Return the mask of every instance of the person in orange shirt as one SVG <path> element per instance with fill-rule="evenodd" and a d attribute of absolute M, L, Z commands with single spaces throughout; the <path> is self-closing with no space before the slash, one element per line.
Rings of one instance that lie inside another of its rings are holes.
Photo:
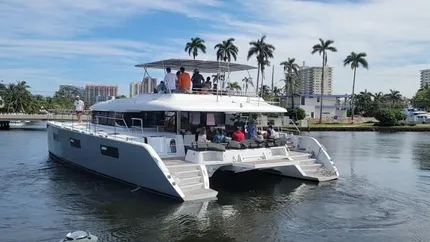
<path fill-rule="evenodd" d="M 179 75 L 179 79 L 178 81 L 179 87 L 182 93 L 189 93 L 190 91 L 191 78 L 189 74 L 190 73 L 185 72 L 185 68 L 183 67 L 181 67 L 180 70 L 181 74 Z"/>

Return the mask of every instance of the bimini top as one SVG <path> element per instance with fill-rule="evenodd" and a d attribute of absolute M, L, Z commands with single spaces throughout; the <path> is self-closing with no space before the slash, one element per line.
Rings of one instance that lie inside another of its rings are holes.
<path fill-rule="evenodd" d="M 186 59 L 169 59 L 153 62 L 135 65 L 135 67 L 151 68 L 156 69 L 164 69 L 168 67 L 174 70 L 178 70 L 182 67 L 184 67 L 186 71 L 191 71 L 198 68 L 201 73 L 208 73 L 227 72 L 244 71 L 248 70 L 257 69 L 257 68 L 252 66 L 234 63 L 221 62 L 215 61 L 198 60 Z"/>
<path fill-rule="evenodd" d="M 93 111 L 126 112 L 157 111 L 179 111 L 202 112 L 249 113 L 283 113 L 288 111 L 284 108 L 269 104 L 261 98 L 256 97 L 236 96 L 218 96 L 218 102 L 216 95 L 198 95 L 173 93 L 175 94 L 141 94 L 130 98 L 120 99 L 116 99 L 104 102 L 98 103 L 89 108 Z"/>

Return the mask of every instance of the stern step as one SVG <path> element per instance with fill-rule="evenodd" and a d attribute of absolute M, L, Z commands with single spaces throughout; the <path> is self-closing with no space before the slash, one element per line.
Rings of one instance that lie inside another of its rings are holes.
<path fill-rule="evenodd" d="M 209 188 L 207 190 L 205 187 L 203 174 L 200 165 L 191 163 L 187 163 L 183 161 L 167 161 L 166 167 L 167 167 L 174 178 L 178 185 L 180 190 L 184 193 L 185 197 L 183 199 L 187 201 L 212 198 L 216 198 L 218 192 Z"/>
<path fill-rule="evenodd" d="M 184 191 L 185 196 L 184 200 L 187 201 L 197 200 L 204 199 L 216 199 L 218 192 L 212 189 L 209 189 L 201 188 L 199 189 L 189 191 L 185 192 Z"/>

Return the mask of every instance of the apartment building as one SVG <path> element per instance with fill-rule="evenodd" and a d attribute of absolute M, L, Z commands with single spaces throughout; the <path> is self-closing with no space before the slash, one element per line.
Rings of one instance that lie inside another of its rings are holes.
<path fill-rule="evenodd" d="M 420 73 L 420 88 L 424 88 L 426 85 L 430 86 L 430 69 L 424 69 L 426 70 L 421 70 Z"/>
<path fill-rule="evenodd" d="M 116 85 L 86 85 L 85 90 L 85 99 L 86 105 L 91 106 L 98 102 L 105 101 L 113 98 L 117 96 L 118 96 L 118 86 Z"/>
<path fill-rule="evenodd" d="M 300 67 L 298 73 L 297 81 L 300 82 L 300 95 L 308 95 L 321 94 L 322 72 L 322 67 L 312 67 L 306 66 L 303 62 L 303 66 Z M 333 78 L 332 74 L 333 72 L 332 67 L 325 66 L 324 76 L 324 86 L 323 95 L 331 95 L 333 91 Z"/>
<path fill-rule="evenodd" d="M 144 93 L 153 93 L 157 85 L 157 79 L 155 78 L 146 77 L 143 81 L 139 81 L 131 82 L 129 85 L 129 96 L 132 97 L 139 94 Z"/>
<path fill-rule="evenodd" d="M 141 93 L 142 85 L 142 81 L 134 81 L 136 82 L 131 82 L 129 85 L 129 97 L 132 97 Z"/>

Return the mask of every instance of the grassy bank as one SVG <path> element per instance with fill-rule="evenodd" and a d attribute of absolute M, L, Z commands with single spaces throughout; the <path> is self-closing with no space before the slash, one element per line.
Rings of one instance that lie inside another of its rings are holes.
<path fill-rule="evenodd" d="M 389 126 L 391 127 L 376 126 L 372 123 L 351 124 L 341 123 L 327 123 L 325 124 L 309 124 L 309 127 L 299 127 L 300 131 L 367 131 L 390 132 L 430 132 L 430 124 L 418 124 L 414 126 L 405 125 L 403 126 Z M 295 129 L 295 127 L 289 126 L 285 128 L 291 129 Z"/>

